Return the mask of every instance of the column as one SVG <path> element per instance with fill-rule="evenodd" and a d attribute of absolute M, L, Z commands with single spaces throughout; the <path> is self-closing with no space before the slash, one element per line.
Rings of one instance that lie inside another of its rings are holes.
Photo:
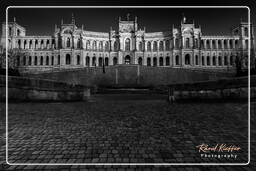
<path fill-rule="evenodd" d="M 221 49 L 224 49 L 224 40 L 222 38 L 221 43 Z"/>

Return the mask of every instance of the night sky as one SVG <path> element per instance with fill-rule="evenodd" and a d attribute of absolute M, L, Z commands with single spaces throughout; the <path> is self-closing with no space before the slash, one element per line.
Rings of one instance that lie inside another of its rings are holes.
<path fill-rule="evenodd" d="M 134 19 L 134 15 L 138 17 L 138 27 L 143 29 L 146 26 L 146 32 L 165 31 L 170 30 L 173 24 L 179 28 L 183 12 L 186 17 L 188 22 L 192 23 L 194 21 L 197 27 L 201 24 L 203 35 L 229 35 L 231 28 L 238 25 L 241 19 L 244 21 L 248 21 L 248 10 L 245 8 L 181 8 L 174 8 L 136 8 L 121 8 L 80 8 L 35 8 L 9 8 L 8 13 L 9 21 L 13 21 L 13 17 L 15 17 L 18 24 L 25 27 L 27 31 L 27 35 L 52 35 L 54 31 L 54 25 L 56 24 L 59 26 L 63 17 L 64 23 L 71 23 L 71 16 L 73 12 L 76 21 L 76 25 L 80 28 L 83 23 L 85 30 L 93 31 L 108 32 L 112 26 L 116 31 L 118 27 L 118 19 L 120 15 L 124 21 L 126 18 L 126 14 L 130 12 L 130 20 Z"/>

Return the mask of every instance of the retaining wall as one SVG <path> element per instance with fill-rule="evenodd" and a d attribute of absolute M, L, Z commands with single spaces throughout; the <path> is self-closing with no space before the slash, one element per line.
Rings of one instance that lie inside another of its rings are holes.
<path fill-rule="evenodd" d="M 103 73 L 103 68 L 101 67 L 90 68 L 63 70 L 45 73 L 35 74 L 28 74 L 25 76 L 31 77 L 45 79 L 57 80 L 63 82 L 75 84 L 79 84 L 89 86 L 126 86 L 130 87 L 143 86 L 149 86 L 166 85 L 174 83 L 193 82 L 197 81 L 214 80 L 219 78 L 223 78 L 230 77 L 234 76 L 234 72 L 218 72 L 202 70 L 193 70 L 180 68 L 160 67 L 153 67 L 133 65 L 118 65 L 116 66 L 111 66 L 105 67 L 105 73 Z"/>
<path fill-rule="evenodd" d="M 243 77 L 227 79 L 223 79 L 208 81 L 204 81 L 192 83 L 174 84 L 168 85 L 169 90 L 168 92 L 168 96 L 169 100 L 173 101 L 173 98 L 177 100 L 190 99 L 244 99 L 248 99 L 249 94 L 250 92 L 250 98 L 255 100 L 256 96 L 256 76 L 251 76 L 250 81 L 250 88 L 248 82 L 248 77 Z"/>
<path fill-rule="evenodd" d="M 65 83 L 50 80 L 46 80 L 30 78 L 19 77 L 9 76 L 8 79 L 8 100 L 23 101 L 67 101 L 88 100 L 90 97 L 90 89 L 91 88 L 80 85 L 73 85 Z M 1 87 L 0 96 L 1 100 L 5 101 L 4 100 L 6 97 L 6 77 L 4 76 L 0 76 L 0 89 Z"/>

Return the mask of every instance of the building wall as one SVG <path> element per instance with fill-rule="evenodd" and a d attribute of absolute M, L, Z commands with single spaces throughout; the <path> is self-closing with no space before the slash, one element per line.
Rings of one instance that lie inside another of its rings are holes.
<path fill-rule="evenodd" d="M 242 65 L 246 68 L 248 61 L 248 50 L 249 46 L 248 27 L 248 23 L 241 23 L 238 27 L 233 30 L 232 35 L 226 36 L 206 36 L 201 32 L 201 28 L 196 28 L 194 24 L 182 22 L 179 28 L 173 28 L 166 32 L 159 32 L 149 33 L 144 30 L 138 28 L 137 18 L 133 21 L 123 21 L 119 20 L 119 31 L 111 30 L 108 32 L 95 32 L 84 30 L 83 26 L 78 29 L 73 19 L 71 24 L 62 24 L 58 27 L 56 26 L 53 36 L 26 36 L 26 30 L 15 22 L 9 23 L 8 30 L 8 49 L 18 49 L 20 53 L 16 57 L 16 67 L 23 72 L 32 72 L 36 70 L 53 70 L 56 68 L 80 68 L 106 65 L 127 64 L 136 64 L 148 66 L 171 67 L 206 68 L 230 68 L 235 66 L 235 60 L 242 57 Z M 5 45 L 6 35 L 4 30 L 2 34 L 1 44 Z M 251 42 L 254 48 L 254 38 L 252 37 Z M 3 31 L 7 26 L 3 23 Z"/>

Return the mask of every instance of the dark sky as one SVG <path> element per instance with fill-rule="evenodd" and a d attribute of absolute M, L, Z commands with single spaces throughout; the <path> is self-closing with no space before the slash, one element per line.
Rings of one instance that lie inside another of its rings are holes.
<path fill-rule="evenodd" d="M 50 35 L 53 33 L 55 24 L 60 25 L 62 17 L 65 23 L 70 23 L 72 12 L 74 15 L 77 26 L 81 27 L 83 23 L 86 30 L 108 32 L 111 26 L 117 30 L 118 22 L 118 17 L 121 16 L 125 19 L 127 13 L 130 13 L 130 19 L 134 19 L 135 14 L 138 18 L 138 22 L 139 28 L 143 28 L 145 26 L 147 32 L 162 31 L 170 30 L 173 24 L 179 28 L 182 17 L 182 13 L 184 13 L 188 22 L 195 21 L 196 26 L 201 25 L 202 31 L 204 35 L 230 35 L 230 28 L 238 25 L 242 17 L 243 21 L 248 21 L 248 10 L 245 8 L 181 8 L 152 8 L 128 8 L 113 8 L 61 8 L 10 8 L 8 11 L 9 21 L 13 21 L 15 15 L 17 23 L 25 27 L 27 31 L 27 35 Z"/>

